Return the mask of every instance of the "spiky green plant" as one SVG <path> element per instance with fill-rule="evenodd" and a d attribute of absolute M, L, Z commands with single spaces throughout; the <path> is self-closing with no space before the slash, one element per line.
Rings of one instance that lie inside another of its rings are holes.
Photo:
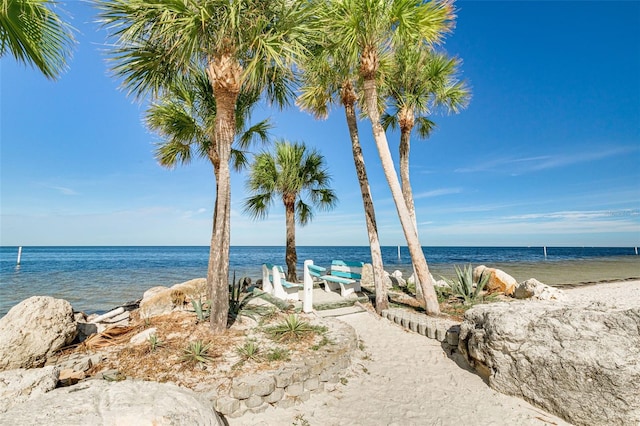
<path fill-rule="evenodd" d="M 151 334 L 148 338 L 147 340 L 149 344 L 150 348 L 150 352 L 154 351 L 158 348 L 164 346 L 164 342 L 161 341 L 156 334 Z"/>
<path fill-rule="evenodd" d="M 206 321 L 210 315 L 210 304 L 208 300 L 203 302 L 200 298 L 196 299 L 191 299 L 191 303 L 194 310 L 196 314 L 197 320 L 198 323 Z"/>
<path fill-rule="evenodd" d="M 254 361 L 260 361 L 262 357 L 262 352 L 260 348 L 256 342 L 252 340 L 248 340 L 243 346 L 236 347 L 236 353 L 241 357 L 243 361 L 253 360 Z"/>
<path fill-rule="evenodd" d="M 473 279 L 473 267 L 469 264 L 462 270 L 456 265 L 454 266 L 456 274 L 456 279 L 452 280 L 445 277 L 442 277 L 450 286 L 454 295 L 463 300 L 464 304 L 473 304 L 479 297 L 489 279 L 490 275 L 484 273 L 480 276 L 478 284 L 474 284 Z"/>
<path fill-rule="evenodd" d="M 229 326 L 236 320 L 241 321 L 241 316 L 245 316 L 253 319 L 257 316 L 266 315 L 272 310 L 268 307 L 256 305 L 249 305 L 249 302 L 255 298 L 262 297 L 265 293 L 250 293 L 242 294 L 242 284 L 244 277 L 236 282 L 235 277 L 235 270 L 234 272 L 232 281 L 229 287 Z"/>
<path fill-rule="evenodd" d="M 285 320 L 273 326 L 267 327 L 265 330 L 273 339 L 281 342 L 286 341 L 297 341 L 311 334 L 324 332 L 327 328 L 310 325 L 307 321 L 301 320 L 299 316 L 294 314 L 286 316 Z"/>
<path fill-rule="evenodd" d="M 196 341 L 188 343 L 190 344 L 183 350 L 183 355 L 182 357 L 183 361 L 191 363 L 203 363 L 212 362 L 213 356 L 209 353 L 211 345 L 210 343 L 205 344 L 201 339 Z"/>

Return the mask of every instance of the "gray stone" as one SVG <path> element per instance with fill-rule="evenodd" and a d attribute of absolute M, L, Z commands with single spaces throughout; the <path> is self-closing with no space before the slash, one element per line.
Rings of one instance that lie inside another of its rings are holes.
<path fill-rule="evenodd" d="M 318 377 L 314 377 L 307 379 L 304 383 L 304 388 L 307 390 L 313 391 L 313 390 L 317 389 L 319 385 L 319 381 Z"/>
<path fill-rule="evenodd" d="M 236 411 L 240 408 L 240 404 L 239 400 L 228 396 L 221 396 L 216 399 L 214 406 L 217 411 L 224 415 L 228 415 Z"/>
<path fill-rule="evenodd" d="M 265 412 L 270 405 L 268 403 L 264 402 L 262 404 L 249 410 L 250 411 L 255 414 L 261 413 Z"/>
<path fill-rule="evenodd" d="M 446 332 L 445 328 L 441 327 L 437 327 L 436 330 L 436 340 L 442 342 L 446 340 Z"/>
<path fill-rule="evenodd" d="M 255 408 L 259 406 L 263 403 L 263 400 L 261 396 L 253 395 L 243 401 L 247 408 L 252 409 L 250 408 Z"/>
<path fill-rule="evenodd" d="M 542 283 L 532 278 L 531 279 L 524 281 L 517 286 L 514 293 L 514 297 L 517 299 L 525 299 L 530 298 L 538 300 L 549 300 L 562 301 L 566 300 L 565 294 L 560 290 Z"/>
<path fill-rule="evenodd" d="M 434 325 L 432 324 L 427 324 L 426 331 L 426 335 L 428 338 L 435 339 L 436 337 L 436 329 Z"/>
<path fill-rule="evenodd" d="M 221 426 L 224 424 L 212 407 L 194 392 L 169 383 L 159 383 L 128 380 L 117 382 L 109 382 L 101 380 L 91 380 L 69 387 L 59 388 L 23 403 L 15 405 L 0 415 L 0 424 L 39 425 L 49 424 L 82 425 L 215 425 Z"/>
<path fill-rule="evenodd" d="M 418 323 L 417 330 L 418 333 L 424 336 L 426 336 L 427 330 L 427 323 L 422 321 Z"/>
<path fill-rule="evenodd" d="M 276 387 L 280 388 L 284 388 L 290 385 L 293 381 L 293 371 L 288 369 L 285 369 L 278 371 L 276 375 L 274 376 L 275 378 Z"/>
<path fill-rule="evenodd" d="M 77 327 L 71 305 L 67 301 L 44 296 L 34 296 L 23 301 L 9 310 L 9 311 L 0 321 L 0 371 L 21 368 L 32 368 L 44 366 L 47 358 L 59 349 L 71 343 L 77 334 Z"/>
<path fill-rule="evenodd" d="M 281 400 L 284 396 L 284 389 L 280 388 L 276 388 L 271 394 L 265 396 L 264 398 L 265 402 L 272 404 L 277 402 Z"/>
<path fill-rule="evenodd" d="M 270 394 L 276 389 L 274 377 L 263 375 L 262 376 L 254 377 L 251 390 L 254 395 L 260 396 L 264 396 Z"/>
<path fill-rule="evenodd" d="M 279 401 L 277 405 L 279 408 L 286 409 L 291 407 L 295 405 L 295 400 L 292 398 L 287 397 Z"/>
<path fill-rule="evenodd" d="M 303 383 L 297 382 L 289 385 L 285 390 L 287 394 L 287 395 L 295 397 L 300 395 L 302 394 L 304 390 Z"/>
<path fill-rule="evenodd" d="M 637 353 L 640 346 L 640 307 L 625 309 L 612 309 L 601 304 L 581 305 L 562 305 L 552 302 L 513 302 L 479 305 L 466 312 L 460 333 L 459 350 L 482 376 L 486 377 L 490 386 L 503 393 L 520 397 L 577 425 L 640 424 L 640 358 Z"/>
<path fill-rule="evenodd" d="M 233 380 L 231 388 L 231 394 L 236 398 L 242 400 L 249 398 L 252 394 L 252 388 L 251 377 L 245 376 Z"/>
<path fill-rule="evenodd" d="M 43 368 L 24 370 L 26 369 L 17 369 L 0 372 L 0 412 L 4 412 L 14 405 L 30 400 L 55 389 L 58 381 L 59 373 L 59 368 L 52 366 L 48 366 Z"/>
<path fill-rule="evenodd" d="M 151 335 L 156 335 L 157 331 L 156 327 L 153 327 L 146 329 L 132 337 L 129 342 L 133 345 L 139 345 L 148 343 L 148 341 Z"/>

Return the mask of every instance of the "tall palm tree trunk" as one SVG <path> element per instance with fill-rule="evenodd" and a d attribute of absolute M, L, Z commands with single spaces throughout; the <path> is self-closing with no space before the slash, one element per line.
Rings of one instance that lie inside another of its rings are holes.
<path fill-rule="evenodd" d="M 297 257 L 295 237 L 295 197 L 284 195 L 285 212 L 286 220 L 286 251 L 285 258 L 287 266 L 287 280 L 294 283 L 297 282 L 297 270 L 296 272 Z"/>
<path fill-rule="evenodd" d="M 217 112 L 215 122 L 215 131 L 216 149 L 218 160 L 218 168 L 216 186 L 216 196 L 212 234 L 207 275 L 207 282 L 211 304 L 210 326 L 214 333 L 221 333 L 226 329 L 229 306 L 229 289 L 228 285 L 230 240 L 230 171 L 229 164 L 231 149 L 235 134 L 235 109 L 238 93 L 219 86 L 213 83 Z"/>
<path fill-rule="evenodd" d="M 418 233 L 417 221 L 415 211 L 415 206 L 410 182 L 409 165 L 410 143 L 410 136 L 412 128 L 412 123 L 406 122 L 408 123 L 401 123 L 400 128 L 401 132 L 399 148 L 399 155 L 400 173 L 402 193 L 412 222 L 414 226 L 417 237 Z M 416 298 L 422 302 L 424 299 L 422 288 L 418 280 L 418 279 L 415 267 L 414 268 L 414 279 L 416 286 Z M 411 110 L 411 119 L 413 119 L 413 113 Z"/>
<path fill-rule="evenodd" d="M 435 290 L 431 281 L 428 266 L 413 223 L 404 199 L 384 130 L 380 122 L 380 116 L 378 111 L 376 82 L 374 78 L 365 76 L 363 87 L 367 113 L 371 122 L 374 138 L 379 154 L 385 176 L 389 185 L 408 246 L 414 267 L 421 286 L 425 301 L 425 310 L 428 315 L 436 315 L 440 313 L 439 307 Z"/>
<path fill-rule="evenodd" d="M 355 100 L 355 95 L 351 83 L 347 82 L 343 88 L 342 93 L 342 102 L 345 108 L 345 114 L 351 139 L 354 162 L 359 183 L 363 202 L 371 254 L 373 271 L 374 285 L 376 293 L 376 312 L 379 314 L 389 307 L 387 291 L 384 281 L 384 270 L 378 233 L 374 207 L 359 138 L 357 123 L 357 119 L 354 106 Z"/>

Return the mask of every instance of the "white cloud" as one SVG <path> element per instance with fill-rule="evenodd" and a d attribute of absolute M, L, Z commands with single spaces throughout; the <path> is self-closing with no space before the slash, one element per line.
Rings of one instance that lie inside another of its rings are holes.
<path fill-rule="evenodd" d="M 73 196 L 75 195 L 79 195 L 79 193 L 74 190 L 70 188 L 58 186 L 50 186 L 50 188 L 58 191 L 64 195 L 69 195 Z"/>
<path fill-rule="evenodd" d="M 434 197 L 445 195 L 456 194 L 463 192 L 461 188 L 443 188 L 419 193 L 414 195 L 414 199 L 418 199 Z"/>

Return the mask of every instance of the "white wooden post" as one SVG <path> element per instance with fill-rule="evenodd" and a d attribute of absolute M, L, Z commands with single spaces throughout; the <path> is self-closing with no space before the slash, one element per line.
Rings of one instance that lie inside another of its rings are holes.
<path fill-rule="evenodd" d="M 304 273 L 303 277 L 304 281 L 303 288 L 303 312 L 307 313 L 311 313 L 313 310 L 313 280 L 308 270 L 308 266 L 313 264 L 313 260 L 304 260 Z"/>
<path fill-rule="evenodd" d="M 21 261 L 22 246 L 20 246 L 18 250 L 17 265 L 18 266 L 20 265 Z"/>

